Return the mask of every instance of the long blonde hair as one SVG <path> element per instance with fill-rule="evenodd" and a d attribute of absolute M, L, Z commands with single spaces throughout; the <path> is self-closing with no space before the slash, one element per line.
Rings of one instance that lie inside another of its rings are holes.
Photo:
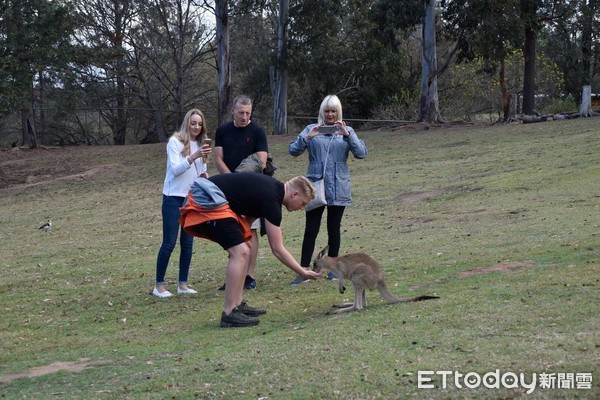
<path fill-rule="evenodd" d="M 202 127 L 200 133 L 196 138 L 195 141 L 200 142 L 207 137 L 207 127 L 206 120 L 203 113 L 199 109 L 193 108 L 188 111 L 185 116 L 183 120 L 179 130 L 172 135 L 174 136 L 183 143 L 184 147 L 182 151 L 182 156 L 189 156 L 191 152 L 190 149 L 190 141 L 193 140 L 190 133 L 189 128 L 190 120 L 193 115 L 199 115 L 202 120 Z"/>

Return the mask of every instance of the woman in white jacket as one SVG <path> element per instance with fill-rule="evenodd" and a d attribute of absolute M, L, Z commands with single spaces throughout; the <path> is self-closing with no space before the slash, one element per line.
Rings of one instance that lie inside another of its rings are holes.
<path fill-rule="evenodd" d="M 363 141 L 359 139 L 354 130 L 343 121 L 341 103 L 338 97 L 334 95 L 328 95 L 322 102 L 319 110 L 318 123 L 308 125 L 289 146 L 288 151 L 292 156 L 298 156 L 308 149 L 309 163 L 306 176 L 313 182 L 323 178 L 325 182 L 325 195 L 327 203 L 327 207 L 320 207 L 306 212 L 306 222 L 300 263 L 302 267 L 308 268 L 311 262 L 317 236 L 319 232 L 324 209 L 327 208 L 328 256 L 337 257 L 339 252 L 341 240 L 341 222 L 346 206 L 351 205 L 351 181 L 347 161 L 350 151 L 356 159 L 364 159 L 367 155 L 367 150 Z M 298 275 L 291 284 L 299 284 L 305 280 Z"/>
<path fill-rule="evenodd" d="M 203 113 L 197 109 L 191 109 L 186 114 L 179 130 L 171 136 L 166 146 L 167 154 L 166 176 L 163 187 L 162 214 L 163 224 L 163 240 L 157 256 L 156 279 L 153 295 L 162 298 L 172 297 L 172 293 L 165 288 L 165 275 L 171 255 L 176 245 L 178 234 L 180 235 L 180 254 L 179 265 L 178 294 L 194 294 L 198 292 L 188 286 L 187 281 L 192 256 L 193 236 L 183 231 L 179 224 L 180 211 L 193 181 L 199 176 L 208 177 L 206 162 L 206 158 L 211 151 L 210 144 L 202 144 L 207 137 L 207 129 Z"/>

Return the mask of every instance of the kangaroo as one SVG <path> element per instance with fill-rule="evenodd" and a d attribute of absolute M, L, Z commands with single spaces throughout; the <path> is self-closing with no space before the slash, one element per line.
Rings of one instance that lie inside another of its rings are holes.
<path fill-rule="evenodd" d="M 353 284 L 355 295 L 353 303 L 345 303 L 334 307 L 339 308 L 333 312 L 338 313 L 349 312 L 355 310 L 362 310 L 367 304 L 365 293 L 367 289 L 377 289 L 383 299 L 390 303 L 412 302 L 440 298 L 437 296 L 429 296 L 427 295 L 410 298 L 403 298 L 397 297 L 390 293 L 384 280 L 384 272 L 380 265 L 372 258 L 366 254 L 362 253 L 353 253 L 338 257 L 330 257 L 326 255 L 328 251 L 327 245 L 317 256 L 313 262 L 313 270 L 319 272 L 326 268 L 333 272 L 338 276 L 339 284 L 339 292 L 343 294 L 346 289 L 344 285 L 344 279 L 349 279 Z"/>

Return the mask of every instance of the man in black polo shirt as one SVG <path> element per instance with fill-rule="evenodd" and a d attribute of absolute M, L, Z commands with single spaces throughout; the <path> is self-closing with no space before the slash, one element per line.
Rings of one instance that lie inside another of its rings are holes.
<path fill-rule="evenodd" d="M 215 165 L 219 173 L 231 173 L 235 171 L 246 157 L 255 154 L 262 165 L 261 171 L 265 169 L 268 155 L 268 145 L 266 133 L 262 127 L 251 120 L 253 106 L 252 101 L 248 96 L 241 95 L 234 98 L 231 110 L 232 120 L 218 127 L 216 131 L 214 152 L 215 158 Z M 250 289 L 256 287 L 255 272 L 258 253 L 259 241 L 260 220 L 256 220 L 252 227 L 252 237 L 250 244 L 251 252 L 246 273 L 245 288 Z M 224 286 L 219 289 L 224 290 Z"/>
<path fill-rule="evenodd" d="M 247 264 L 250 254 L 249 241 L 251 237 L 250 225 L 255 218 L 265 218 L 267 236 L 272 252 L 279 261 L 298 274 L 309 279 L 317 279 L 321 274 L 301 267 L 284 245 L 281 225 L 283 205 L 289 212 L 303 209 L 306 204 L 315 197 L 315 188 L 307 178 L 300 176 L 283 183 L 266 175 L 252 173 L 216 174 L 209 179 L 198 178 L 192 186 L 182 210 L 181 224 L 188 233 L 211 240 L 219 244 L 228 252 L 229 256 L 226 272 L 225 302 L 220 324 L 224 327 L 239 327 L 255 325 L 259 323 L 258 315 L 266 314 L 266 310 L 250 307 L 243 299 L 244 284 Z"/>

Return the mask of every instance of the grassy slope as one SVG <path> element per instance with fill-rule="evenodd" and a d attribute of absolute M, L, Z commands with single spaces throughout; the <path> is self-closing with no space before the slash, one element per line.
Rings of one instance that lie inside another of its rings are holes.
<path fill-rule="evenodd" d="M 525 373 L 594 372 L 593 390 L 536 390 L 530 398 L 598 398 L 599 285 L 600 145 L 597 118 L 571 121 L 481 128 L 361 133 L 370 151 L 367 160 L 351 160 L 354 202 L 344 217 L 342 252 L 366 251 L 383 264 L 391 291 L 403 296 L 435 292 L 441 300 L 390 306 L 379 301 L 376 293 L 368 293 L 368 310 L 343 316 L 325 315 L 332 305 L 352 296 L 351 290 L 340 296 L 334 282 L 321 281 L 290 288 L 291 272 L 276 262 L 263 239 L 259 256 L 258 289 L 246 294 L 250 303 L 270 309 L 258 327 L 235 330 L 218 328 L 223 293 L 216 291 L 224 276 L 225 253 L 214 244 L 197 240 L 189 284 L 200 291 L 199 296 L 159 301 L 151 296 L 156 255 L 161 238 L 160 195 L 164 173 L 164 145 L 55 150 L 38 159 L 35 152 L 24 153 L 19 160 L 0 153 L 0 166 L 11 161 L 11 170 L 25 164 L 39 166 L 38 176 L 60 164 L 91 171 L 76 178 L 0 191 L 0 266 L 1 270 L 0 377 L 25 372 L 30 368 L 83 359 L 101 363 L 78 373 L 64 371 L 0 384 L 0 397 L 11 398 L 181 398 L 520 398 L 524 390 L 417 389 L 417 370 L 495 371 Z M 287 156 L 288 138 L 270 138 L 280 180 L 305 172 L 307 158 Z M 299 256 L 304 216 L 299 212 L 284 215 L 285 242 L 294 255 Z M 460 271 L 503 265 L 506 271 L 460 276 Z M 48 235 L 35 228 L 49 216 L 56 225 Z M 173 289 L 178 271 L 175 253 L 167 276 Z M 325 245 L 325 226 L 317 244 Z"/>

